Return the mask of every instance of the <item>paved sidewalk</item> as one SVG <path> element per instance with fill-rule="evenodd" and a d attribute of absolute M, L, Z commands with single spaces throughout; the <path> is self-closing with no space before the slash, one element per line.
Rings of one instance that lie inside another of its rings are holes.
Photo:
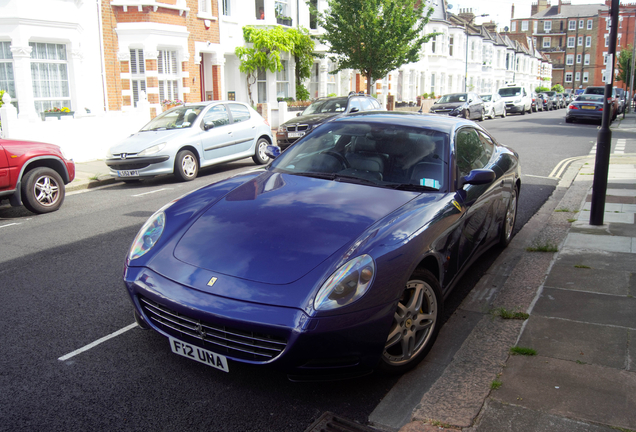
<path fill-rule="evenodd" d="M 573 178 L 564 178 L 555 192 L 557 199 L 543 208 L 514 239 L 503 260 L 515 260 L 514 269 L 504 276 L 503 286 L 497 286 L 505 263 L 498 261 L 459 308 L 461 313 L 490 310 L 492 315 L 481 320 L 454 355 L 452 362 L 425 394 L 411 416 L 412 421 L 401 428 L 400 432 L 426 432 L 435 430 L 494 431 L 599 431 L 636 430 L 636 154 L 613 154 L 611 158 L 603 226 L 589 226 L 594 159 L 580 162 L 568 171 Z M 629 114 L 613 124 L 613 142 L 622 133 L 636 131 L 636 114 Z M 528 320 L 501 319 L 500 310 L 529 312 Z M 531 348 L 536 355 L 512 355 L 511 347 Z M 540 252 L 532 250 L 553 248 L 558 252 Z M 496 292 L 494 299 L 485 295 L 489 289 Z M 382 420 L 377 416 L 375 427 L 381 427 Z"/>

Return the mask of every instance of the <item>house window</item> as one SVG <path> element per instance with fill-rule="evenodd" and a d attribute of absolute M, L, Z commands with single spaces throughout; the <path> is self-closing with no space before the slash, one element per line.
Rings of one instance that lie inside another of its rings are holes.
<path fill-rule="evenodd" d="M 573 65 L 574 63 L 574 55 L 572 54 L 570 54 L 566 56 L 566 65 Z"/>
<path fill-rule="evenodd" d="M 28 43 L 32 49 L 31 54 L 31 70 L 35 107 L 37 112 L 41 112 L 54 107 L 66 107 L 70 108 L 70 98 L 68 70 L 66 46 L 62 44 L 36 43 Z"/>
<path fill-rule="evenodd" d="M 567 83 L 571 83 L 572 81 L 572 74 L 571 72 L 567 72 L 565 75 L 565 82 Z"/>
<path fill-rule="evenodd" d="M 589 78 L 589 72 L 583 72 L 583 81 L 584 83 L 588 82 Z"/>
<path fill-rule="evenodd" d="M 579 20 L 579 29 L 583 29 L 584 27 L 584 20 Z"/>
<path fill-rule="evenodd" d="M 431 53 L 434 54 L 435 54 L 436 50 L 436 45 L 438 36 L 435 36 L 435 37 L 431 39 Z M 437 29 L 433 29 L 433 32 L 437 32 Z"/>
<path fill-rule="evenodd" d="M 451 36 L 449 38 L 449 57 L 452 57 L 453 55 L 454 38 L 455 37 Z"/>
<path fill-rule="evenodd" d="M 333 61 L 328 63 L 327 86 L 327 94 L 337 94 L 336 76 L 338 76 L 334 73 L 332 72 L 336 70 L 336 65 Z M 388 77 L 386 81 L 388 82 Z"/>
<path fill-rule="evenodd" d="M 534 33 L 537 33 L 538 29 L 538 23 L 539 23 L 538 21 L 534 21 L 533 23 L 533 27 Z"/>
<path fill-rule="evenodd" d="M 316 11 L 317 13 L 318 7 L 318 0 L 310 0 L 310 29 L 314 29 L 314 30 L 318 28 L 317 19 L 318 17 Z"/>
<path fill-rule="evenodd" d="M 516 31 L 516 21 L 513 21 L 511 24 L 511 31 L 514 32 Z"/>
<path fill-rule="evenodd" d="M 605 65 L 607 64 L 607 60 L 608 54 L 607 52 L 603 52 L 603 64 Z"/>
<path fill-rule="evenodd" d="M 605 41 L 605 45 L 603 46 L 608 47 L 609 37 L 607 36 L 610 36 L 606 34 L 604 37 Z"/>
<path fill-rule="evenodd" d="M 313 65 L 311 72 L 310 80 L 309 85 L 309 89 L 310 97 L 314 98 L 318 98 L 319 88 L 319 76 L 320 64 L 316 62 Z"/>
<path fill-rule="evenodd" d="M 159 97 L 160 101 L 180 99 L 179 94 L 179 80 L 178 71 L 177 52 L 175 51 L 159 50 L 158 61 L 158 71 Z"/>
<path fill-rule="evenodd" d="M 212 12 L 210 0 L 199 0 L 198 3 L 198 10 L 199 14 L 210 15 L 211 15 Z"/>
<path fill-rule="evenodd" d="M 255 18 L 258 20 L 264 20 L 265 18 L 265 13 L 264 0 L 255 0 Z"/>
<path fill-rule="evenodd" d="M 277 84 L 276 82 L 277 90 L 277 98 L 287 98 L 289 95 L 289 79 L 288 60 L 281 60 L 282 68 L 281 70 L 276 72 L 276 76 Z"/>
<path fill-rule="evenodd" d="M 579 82 L 580 80 L 580 72 L 576 72 L 575 75 L 575 82 Z"/>
<path fill-rule="evenodd" d="M 569 30 L 575 30 L 576 28 L 576 21 L 569 21 Z"/>
<path fill-rule="evenodd" d="M 592 30 L 593 26 L 593 20 L 587 20 L 587 30 Z"/>
<path fill-rule="evenodd" d="M 472 41 L 471 44 L 471 59 L 473 62 L 476 58 L 476 45 L 475 41 Z"/>
<path fill-rule="evenodd" d="M 548 32 L 551 31 L 552 27 L 552 22 L 547 20 L 543 22 L 544 26 L 544 31 Z"/>
<path fill-rule="evenodd" d="M 288 5 L 286 0 L 277 0 L 275 3 L 275 7 L 276 17 L 286 18 L 291 16 L 291 14 L 288 9 Z"/>
<path fill-rule="evenodd" d="M 585 46 L 587 47 L 591 47 L 591 41 L 592 37 L 590 36 L 586 36 Z"/>
<path fill-rule="evenodd" d="M 9 93 L 13 100 L 13 103 L 16 99 L 16 94 L 14 78 L 12 53 L 10 49 L 11 42 L 0 42 L 0 90 L 3 90 Z"/>
<path fill-rule="evenodd" d="M 577 54 L 576 59 L 576 63 L 579 64 L 580 64 L 582 60 L 582 56 L 581 54 Z"/>
<path fill-rule="evenodd" d="M 224 16 L 231 16 L 231 0 L 222 0 L 222 12 Z"/>
<path fill-rule="evenodd" d="M 611 26 L 611 19 L 609 18 L 605 18 L 606 22 L 606 30 L 609 30 Z"/>
<path fill-rule="evenodd" d="M 431 93 L 435 93 L 435 73 L 431 74 L 431 80 L 430 91 Z"/>
<path fill-rule="evenodd" d="M 133 106 L 136 106 L 140 99 L 140 93 L 146 91 L 145 63 L 143 49 L 130 49 L 130 60 L 131 82 L 133 97 Z"/>
<path fill-rule="evenodd" d="M 521 31 L 527 31 L 528 29 L 528 21 L 522 21 L 521 26 Z"/>
<path fill-rule="evenodd" d="M 568 37 L 567 42 L 567 47 L 569 48 L 573 48 L 575 45 L 575 37 Z"/>
<path fill-rule="evenodd" d="M 577 46 L 582 46 L 583 44 L 583 36 L 579 36 L 577 40 Z"/>
<path fill-rule="evenodd" d="M 257 103 L 267 103 L 267 74 L 265 69 L 258 68 L 257 72 L 257 76 L 256 80 L 257 88 Z"/>
<path fill-rule="evenodd" d="M 584 59 L 584 65 L 589 65 L 590 63 L 590 54 L 585 54 Z"/>

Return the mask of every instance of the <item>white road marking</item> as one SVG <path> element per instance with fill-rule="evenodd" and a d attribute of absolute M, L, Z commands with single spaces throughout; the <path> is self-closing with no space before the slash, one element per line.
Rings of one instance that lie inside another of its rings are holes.
<path fill-rule="evenodd" d="M 558 178 L 560 179 L 564 172 L 567 168 L 571 162 L 578 160 L 589 158 L 592 154 L 588 155 L 568 158 L 563 160 L 558 163 L 548 177 L 554 178 Z"/>
<path fill-rule="evenodd" d="M 138 197 L 146 195 L 151 194 L 162 191 L 166 190 L 170 190 L 173 188 L 163 188 L 143 193 L 134 195 L 131 196 L 134 197 Z"/>
<path fill-rule="evenodd" d="M 132 324 L 117 331 L 99 339 L 87 345 L 61 357 L 57 360 L 65 361 L 75 356 L 96 346 L 108 340 L 128 331 L 138 326 L 136 322 Z"/>
<path fill-rule="evenodd" d="M 527 177 L 540 178 L 554 180 L 558 180 L 558 178 L 556 177 L 541 176 L 535 175 L 523 174 L 524 177 Z"/>
<path fill-rule="evenodd" d="M 16 225 L 20 225 L 20 223 L 11 223 L 9 224 L 0 226 L 0 228 L 2 228 Z"/>
<path fill-rule="evenodd" d="M 626 143 L 626 139 L 618 139 L 614 150 L 614 154 L 624 154 L 625 152 Z"/>

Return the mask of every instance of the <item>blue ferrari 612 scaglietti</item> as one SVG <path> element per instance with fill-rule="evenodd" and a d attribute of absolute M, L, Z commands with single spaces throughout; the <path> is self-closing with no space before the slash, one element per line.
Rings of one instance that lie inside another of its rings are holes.
<path fill-rule="evenodd" d="M 283 369 L 292 380 L 329 379 L 363 375 L 377 369 L 399 374 L 415 366 L 430 350 L 438 333 L 445 298 L 470 264 L 491 246 L 510 243 L 515 222 L 520 185 L 520 169 L 517 153 L 499 143 L 479 125 L 463 119 L 411 113 L 371 112 L 345 116 L 323 124 L 280 154 L 279 147 L 268 147 L 268 156 L 274 159 L 268 166 L 211 184 L 162 207 L 143 225 L 132 245 L 125 264 L 124 282 L 134 305 L 135 317 L 140 327 L 151 328 L 168 338 L 171 351 L 229 373 L 233 361 Z"/>

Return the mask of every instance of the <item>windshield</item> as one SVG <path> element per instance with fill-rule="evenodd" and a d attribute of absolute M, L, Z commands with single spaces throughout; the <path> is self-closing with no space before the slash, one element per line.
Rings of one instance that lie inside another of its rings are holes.
<path fill-rule="evenodd" d="M 450 94 L 442 96 L 440 99 L 438 99 L 437 103 L 453 103 L 466 102 L 467 100 L 467 94 Z"/>
<path fill-rule="evenodd" d="M 484 94 L 486 95 L 480 95 L 480 98 L 485 102 L 490 102 L 492 98 L 493 97 L 489 94 Z"/>
<path fill-rule="evenodd" d="M 187 128 L 191 127 L 194 122 L 202 110 L 206 106 L 203 105 L 199 106 L 181 106 L 171 109 L 160 114 L 143 127 L 140 131 L 165 130 Z"/>
<path fill-rule="evenodd" d="M 358 183 L 381 187 L 400 188 L 408 190 L 430 190 L 434 191 L 447 189 L 447 152 L 449 140 L 447 134 L 439 131 L 417 128 L 397 127 L 391 124 L 371 124 L 353 121 L 324 124 L 281 155 L 271 165 L 272 170 L 285 173 Z"/>
<path fill-rule="evenodd" d="M 334 99 L 320 100 L 313 103 L 306 109 L 303 111 L 302 115 L 318 114 L 325 113 L 344 113 L 346 110 L 348 98 L 340 98 Z"/>
<path fill-rule="evenodd" d="M 545 92 L 545 94 L 551 97 L 555 96 L 556 94 L 556 92 L 552 91 L 547 91 L 549 92 Z"/>
<path fill-rule="evenodd" d="M 576 101 L 582 101 L 597 102 L 602 103 L 603 101 L 603 97 L 605 97 L 601 95 L 597 95 L 583 94 L 585 95 L 581 95 L 576 98 Z"/>
<path fill-rule="evenodd" d="M 511 87 L 507 88 L 502 88 L 498 90 L 499 95 L 503 97 L 506 97 L 517 96 L 521 95 L 521 88 L 519 87 Z"/>
<path fill-rule="evenodd" d="M 585 94 L 591 94 L 604 95 L 605 88 L 603 87 L 589 87 L 585 89 Z"/>

